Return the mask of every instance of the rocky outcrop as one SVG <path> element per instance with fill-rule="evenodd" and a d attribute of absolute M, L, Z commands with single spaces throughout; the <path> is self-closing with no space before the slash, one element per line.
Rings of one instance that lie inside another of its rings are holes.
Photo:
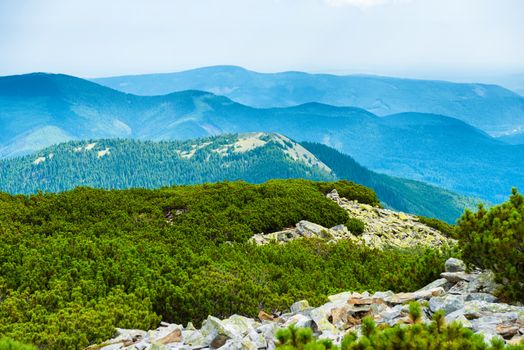
<path fill-rule="evenodd" d="M 492 293 L 501 286 L 494 283 L 491 273 L 484 271 L 465 272 L 463 263 L 456 259 L 446 262 L 447 270 L 441 278 L 415 292 L 403 293 L 384 292 L 368 293 L 345 292 L 327 297 L 329 302 L 318 307 L 311 307 L 305 299 L 292 304 L 288 313 L 270 314 L 261 310 L 257 320 L 236 315 L 223 320 L 210 316 L 204 321 L 200 329 L 195 329 L 191 323 L 186 326 L 163 323 L 158 329 L 150 331 L 130 330 L 119 329 L 117 337 L 99 347 L 104 350 L 137 349 L 177 349 L 181 350 L 200 349 L 275 349 L 275 334 L 278 329 L 294 325 L 298 327 L 311 327 L 318 337 L 331 339 L 338 344 L 349 331 L 359 332 L 362 318 L 369 315 L 379 324 L 393 325 L 410 323 L 408 302 L 417 301 L 422 307 L 422 322 L 429 322 L 433 314 L 440 309 L 444 311 L 448 322 L 457 321 L 488 339 L 499 336 L 508 343 L 517 343 L 524 338 L 524 307 L 499 303 Z"/>
<path fill-rule="evenodd" d="M 285 243 L 294 239 L 314 237 L 324 239 L 331 243 L 342 239 L 346 239 L 375 248 L 391 247 L 402 248 L 410 248 L 416 246 L 424 246 L 437 247 L 447 244 L 455 244 L 454 240 L 446 237 L 439 231 L 421 223 L 416 216 L 363 204 L 340 197 L 337 191 L 333 190 L 327 196 L 348 212 L 349 216 L 364 221 L 365 228 L 362 234 L 354 234 L 344 225 L 339 225 L 331 228 L 327 228 L 307 221 L 301 221 L 293 228 L 267 234 L 261 233 L 252 236 L 251 241 L 257 244 L 265 244 L 275 241 L 279 243 Z"/>

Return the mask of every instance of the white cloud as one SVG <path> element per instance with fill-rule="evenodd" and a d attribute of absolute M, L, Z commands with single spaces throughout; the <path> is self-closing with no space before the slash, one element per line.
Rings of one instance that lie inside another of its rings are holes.
<path fill-rule="evenodd" d="M 353 6 L 361 8 L 374 7 L 372 6 L 384 5 L 390 3 L 405 3 L 413 1 L 411 0 L 324 0 L 325 3 L 330 6 L 334 6 L 338 7 L 343 6 Z"/>

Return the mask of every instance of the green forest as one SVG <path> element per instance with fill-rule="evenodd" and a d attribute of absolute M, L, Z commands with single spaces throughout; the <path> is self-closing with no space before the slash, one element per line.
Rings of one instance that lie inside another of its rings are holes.
<path fill-rule="evenodd" d="M 327 146 L 309 142 L 283 144 L 275 141 L 279 136 L 275 134 L 266 134 L 260 137 L 268 142 L 262 147 L 258 147 L 245 152 L 236 152 L 232 147 L 242 134 L 232 134 L 214 137 L 179 141 L 164 141 L 158 142 L 117 139 L 107 140 L 74 141 L 50 147 L 33 154 L 18 158 L 0 160 L 0 191 L 16 194 L 32 194 L 40 190 L 47 192 L 59 192 L 82 186 L 110 189 L 148 188 L 209 182 L 242 180 L 252 183 L 261 183 L 271 179 L 302 178 L 312 180 L 331 181 L 341 179 L 352 181 L 373 188 L 384 205 L 400 211 L 441 219 L 454 224 L 465 208 L 474 206 L 478 200 L 467 197 L 424 183 L 375 173 L 357 163 L 354 159 Z M 298 161 L 287 154 L 289 150 L 302 146 L 312 153 L 308 161 Z M 311 163 L 315 158 L 327 165 L 331 170 L 315 166 Z"/>
<path fill-rule="evenodd" d="M 113 337 L 116 327 L 151 329 L 162 320 L 175 323 L 200 322 L 209 314 L 222 318 L 235 313 L 253 317 L 262 309 L 269 312 L 286 309 L 296 300 L 307 299 L 313 304 L 326 303 L 326 296 L 343 291 L 414 290 L 437 278 L 445 260 L 454 252 L 429 250 L 374 250 L 345 240 L 333 245 L 314 239 L 297 240 L 285 245 L 272 244 L 257 246 L 246 241 L 255 233 L 270 232 L 292 226 L 300 220 L 308 220 L 329 227 L 349 221 L 347 213 L 323 195 L 334 187 L 345 197 L 378 206 L 374 192 L 362 186 L 347 182 L 319 183 L 303 180 L 273 180 L 259 185 L 237 182 L 169 187 L 158 189 L 107 190 L 82 188 L 56 194 L 12 195 L 0 194 L 0 317 L 0 335 L 41 347 L 57 349 L 80 349 Z"/>

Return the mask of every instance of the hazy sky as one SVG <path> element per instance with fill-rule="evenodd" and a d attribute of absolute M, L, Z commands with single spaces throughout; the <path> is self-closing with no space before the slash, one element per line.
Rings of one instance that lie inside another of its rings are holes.
<path fill-rule="evenodd" d="M 524 72 L 524 0 L 84 0 L 0 0 L 0 76 L 34 71 L 61 72 L 85 77 L 177 71 L 195 67 L 223 64 L 233 64 L 260 71 L 302 70 L 314 72 L 365 73 L 429 77 L 484 75 Z"/>

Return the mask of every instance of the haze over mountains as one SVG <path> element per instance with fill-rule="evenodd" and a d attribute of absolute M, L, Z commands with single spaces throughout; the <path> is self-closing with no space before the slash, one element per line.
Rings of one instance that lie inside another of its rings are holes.
<path fill-rule="evenodd" d="M 420 80 L 358 75 L 340 76 L 325 74 L 311 74 L 299 72 L 265 73 L 254 72 L 235 66 L 215 66 L 174 73 L 127 76 L 93 79 L 97 83 L 125 92 L 141 95 L 159 95 L 190 89 L 206 91 L 225 96 L 237 102 L 255 107 L 287 107 L 312 102 L 316 102 L 339 106 L 352 106 L 362 108 L 380 116 L 404 112 L 414 112 L 438 114 L 452 117 L 462 120 L 495 136 L 510 134 L 524 131 L 524 97 L 514 92 L 496 85 L 480 84 L 453 83 L 442 81 Z"/>
<path fill-rule="evenodd" d="M 274 178 L 302 178 L 312 180 L 332 181 L 340 179 L 348 180 L 371 187 L 376 191 L 382 203 L 395 209 L 441 219 L 453 223 L 466 207 L 474 205 L 475 200 L 423 183 L 375 173 L 361 166 L 352 158 L 324 145 L 311 143 L 299 144 L 282 135 L 263 133 L 234 134 L 184 141 L 164 141 L 160 142 L 114 139 L 74 141 L 53 146 L 23 157 L 0 160 L 0 190 L 12 193 L 34 193 L 38 190 L 56 192 L 72 189 L 78 186 L 88 186 L 98 188 L 122 189 L 135 187 L 154 188 L 165 186 L 224 181 L 243 180 L 252 183 L 261 183 Z"/>
<path fill-rule="evenodd" d="M 504 199 L 512 186 L 524 187 L 524 146 L 507 144 L 493 138 L 482 131 L 453 118 L 423 113 L 405 113 L 381 117 L 359 108 L 349 107 L 337 107 L 316 103 L 284 108 L 253 108 L 232 101 L 228 98 L 200 91 L 184 91 L 161 96 L 138 96 L 119 92 L 82 79 L 69 76 L 38 73 L 0 78 L 0 158 L 26 154 L 50 145 L 71 140 L 107 138 L 132 138 L 146 140 L 182 140 L 226 133 L 253 132 L 277 132 L 299 141 L 310 141 L 324 143 L 352 156 L 365 167 L 391 175 L 424 181 L 467 195 L 495 201 Z"/>

